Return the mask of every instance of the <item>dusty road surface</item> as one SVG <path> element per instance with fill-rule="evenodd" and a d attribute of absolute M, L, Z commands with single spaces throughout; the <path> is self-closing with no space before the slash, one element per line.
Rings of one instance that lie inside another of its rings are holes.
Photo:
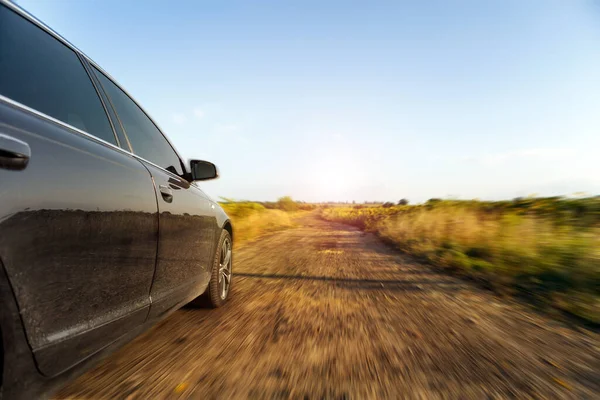
<path fill-rule="evenodd" d="M 181 309 L 55 395 L 61 399 L 156 399 L 189 398 L 231 399 L 290 398 L 298 399 L 437 398 L 598 398 L 600 391 L 600 342 L 597 334 L 574 329 L 537 315 L 519 304 L 499 299 L 464 282 L 436 272 L 381 244 L 375 237 L 350 227 L 326 222 L 309 215 L 301 219 L 298 228 L 272 234 L 240 248 L 234 262 L 235 285 L 230 303 L 218 310 Z"/>

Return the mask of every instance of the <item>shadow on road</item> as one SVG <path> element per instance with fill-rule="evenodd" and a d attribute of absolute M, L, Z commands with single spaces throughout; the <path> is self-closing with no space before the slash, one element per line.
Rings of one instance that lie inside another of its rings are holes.
<path fill-rule="evenodd" d="M 454 281 L 432 280 L 392 280 L 370 279 L 341 278 L 325 276 L 297 275 L 267 274 L 247 273 L 236 273 L 237 277 L 286 280 L 315 281 L 331 282 L 340 287 L 373 290 L 379 289 L 388 290 L 417 291 L 433 288 L 459 290 L 463 288 L 463 285 Z"/>

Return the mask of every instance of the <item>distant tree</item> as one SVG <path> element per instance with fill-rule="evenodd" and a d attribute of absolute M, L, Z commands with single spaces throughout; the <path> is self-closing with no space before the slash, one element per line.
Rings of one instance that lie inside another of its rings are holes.
<path fill-rule="evenodd" d="M 401 199 L 398 203 L 398 205 L 405 206 L 403 205 L 408 205 L 409 203 L 409 201 L 405 198 Z"/>
<path fill-rule="evenodd" d="M 393 207 L 394 205 L 394 203 L 390 202 L 387 202 L 383 203 L 382 207 L 386 208 Z"/>
<path fill-rule="evenodd" d="M 353 199 L 352 204 L 356 204 L 356 201 L 354 200 Z"/>
<path fill-rule="evenodd" d="M 296 202 L 289 196 L 285 196 L 280 198 L 279 198 L 276 204 L 277 204 L 277 208 L 286 211 L 294 211 L 298 210 L 298 206 Z"/>

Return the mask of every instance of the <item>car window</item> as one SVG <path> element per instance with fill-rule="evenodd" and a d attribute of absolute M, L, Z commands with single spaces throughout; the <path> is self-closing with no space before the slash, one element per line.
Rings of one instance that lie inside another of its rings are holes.
<path fill-rule="evenodd" d="M 102 85 L 106 91 L 116 111 L 126 133 L 134 153 L 147 160 L 175 174 L 182 175 L 182 170 L 179 158 L 169 143 L 155 125 L 133 100 L 114 83 L 101 72 L 94 68 L 95 71 Z"/>
<path fill-rule="evenodd" d="M 105 110 L 87 72 L 75 52 L 46 32 L 6 7 L 0 7 L 0 94 L 116 145 L 116 140 Z"/>

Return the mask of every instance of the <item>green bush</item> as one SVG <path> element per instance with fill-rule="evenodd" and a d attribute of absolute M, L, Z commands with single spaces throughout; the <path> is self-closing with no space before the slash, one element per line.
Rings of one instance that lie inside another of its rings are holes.
<path fill-rule="evenodd" d="M 480 259 L 474 258 L 476 259 L 471 259 L 471 268 L 476 271 L 481 272 L 493 272 L 494 268 L 493 264 L 487 261 Z"/>
<path fill-rule="evenodd" d="M 475 246 L 468 248 L 465 254 L 472 258 L 489 259 L 492 257 L 492 249 L 489 249 L 491 248 L 480 245 L 475 245 Z"/>
<path fill-rule="evenodd" d="M 470 269 L 471 263 L 469 257 L 463 253 L 459 251 L 455 250 L 449 250 L 448 252 L 451 258 L 450 265 L 455 268 L 466 271 Z"/>

